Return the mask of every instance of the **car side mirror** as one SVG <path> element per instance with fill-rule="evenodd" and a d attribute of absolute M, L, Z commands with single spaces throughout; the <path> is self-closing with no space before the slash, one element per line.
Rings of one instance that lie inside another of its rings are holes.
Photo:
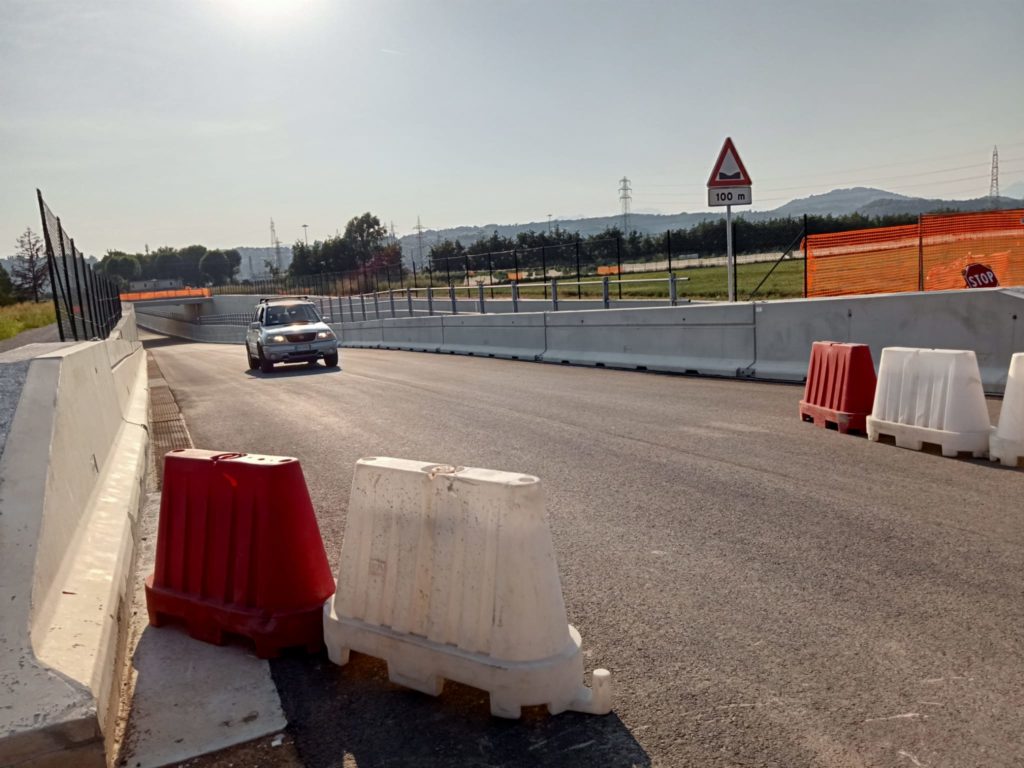
<path fill-rule="evenodd" d="M 259 322 L 250 322 L 248 326 L 250 330 L 259 330 L 261 326 Z"/>

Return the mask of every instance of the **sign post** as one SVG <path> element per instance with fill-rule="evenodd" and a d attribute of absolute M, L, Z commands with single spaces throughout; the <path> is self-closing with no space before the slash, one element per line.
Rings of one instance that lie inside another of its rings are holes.
<path fill-rule="evenodd" d="M 708 191 L 708 206 L 726 206 L 726 234 L 728 299 L 731 303 L 736 300 L 736 274 L 733 244 L 731 210 L 733 205 L 752 205 L 752 182 L 731 139 L 727 137 L 707 183 Z"/>

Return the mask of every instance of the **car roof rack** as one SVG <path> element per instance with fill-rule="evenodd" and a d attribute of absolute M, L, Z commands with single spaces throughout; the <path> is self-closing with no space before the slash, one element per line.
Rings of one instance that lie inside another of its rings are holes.
<path fill-rule="evenodd" d="M 308 301 L 310 300 L 309 296 L 299 296 L 282 296 L 264 297 L 259 300 L 259 303 L 268 303 L 273 301 L 288 300 L 304 300 Z"/>

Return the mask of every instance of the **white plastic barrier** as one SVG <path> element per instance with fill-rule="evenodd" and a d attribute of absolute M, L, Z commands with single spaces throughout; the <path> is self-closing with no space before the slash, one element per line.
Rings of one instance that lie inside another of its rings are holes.
<path fill-rule="evenodd" d="M 359 460 L 355 470 L 339 567 L 337 592 L 324 606 L 324 637 L 332 662 L 345 665 L 351 649 L 387 660 L 390 681 L 432 695 L 440 695 L 445 678 L 488 691 L 492 715 L 518 719 L 522 706 L 546 704 L 553 715 L 569 709 L 603 715 L 611 710 L 611 682 L 608 670 L 594 670 L 592 690 L 585 687 L 580 635 L 567 621 L 555 556 L 545 515 L 541 485 L 537 477 L 477 468 L 459 468 L 378 456 Z"/>
<path fill-rule="evenodd" d="M 960 452 L 969 452 L 977 458 L 987 455 L 991 428 L 978 365 L 974 351 L 887 347 L 882 351 L 872 415 L 867 418 L 868 438 L 877 442 L 881 433 L 894 437 L 897 446 L 918 450 L 926 443 L 940 445 L 943 456 L 954 457 Z"/>
<path fill-rule="evenodd" d="M 1024 353 L 1017 353 L 1012 356 L 998 424 L 992 431 L 990 439 L 990 458 L 1009 466 L 1017 466 L 1024 453 Z"/>

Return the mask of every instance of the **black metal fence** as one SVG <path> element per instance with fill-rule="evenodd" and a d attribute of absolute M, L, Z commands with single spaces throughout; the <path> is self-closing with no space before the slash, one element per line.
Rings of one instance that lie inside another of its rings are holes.
<path fill-rule="evenodd" d="M 629 280 L 629 276 L 668 275 L 695 268 L 718 268 L 704 279 L 689 281 L 689 291 L 702 298 L 723 297 L 728 293 L 723 253 L 696 253 L 682 249 L 670 231 L 656 238 L 647 238 L 645 247 L 634 238 L 583 239 L 538 246 L 470 254 L 425 256 L 405 264 L 380 264 L 372 261 L 358 269 L 342 272 L 321 271 L 310 274 L 258 278 L 214 289 L 217 293 L 304 294 L 343 296 L 443 286 L 454 287 L 467 298 L 474 298 L 480 284 L 486 288 L 514 283 L 545 283 L 553 278 L 567 281 L 565 298 L 583 298 L 588 291 L 581 281 L 589 277 L 616 276 L 613 291 L 620 299 L 654 292 L 663 285 L 657 281 Z M 760 254 L 744 253 L 738 258 L 745 293 L 778 297 L 802 295 L 803 276 L 793 279 L 792 269 L 777 271 L 780 262 L 803 256 L 797 251 L 804 235 L 804 225 L 798 221 L 793 226 L 797 235 L 784 250 Z M 548 287 L 542 287 L 543 298 L 548 298 Z"/>
<path fill-rule="evenodd" d="M 110 280 L 96 272 L 76 247 L 74 242 L 63 229 L 59 218 L 50 210 L 38 189 L 37 194 L 44 234 L 49 278 L 61 341 L 76 340 L 105 339 L 122 316 L 121 304 L 117 286 Z"/>

